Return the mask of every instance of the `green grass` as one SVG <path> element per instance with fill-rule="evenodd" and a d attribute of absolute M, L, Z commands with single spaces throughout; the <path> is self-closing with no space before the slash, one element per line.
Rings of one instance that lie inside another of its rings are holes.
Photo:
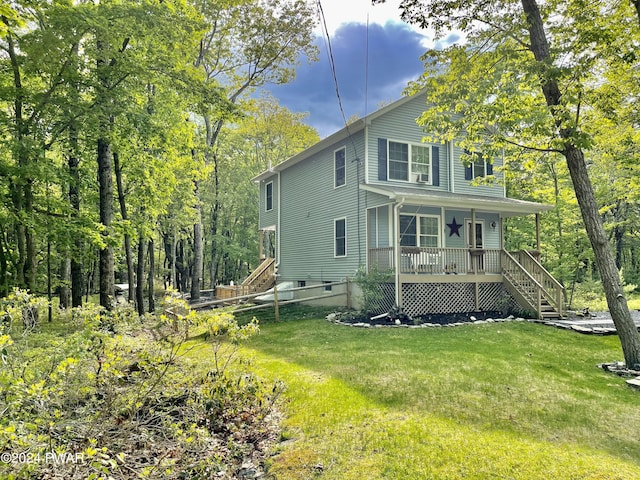
<path fill-rule="evenodd" d="M 360 329 L 331 324 L 323 320 L 307 319 L 263 324 L 260 335 L 249 342 L 246 349 L 260 373 L 266 378 L 283 380 L 288 384 L 284 441 L 271 463 L 270 473 L 278 479 L 428 479 L 627 479 L 640 478 L 640 393 L 628 388 L 623 380 L 596 368 L 596 363 L 621 359 L 618 337 L 584 336 L 531 323 L 502 323 L 435 329 Z"/>

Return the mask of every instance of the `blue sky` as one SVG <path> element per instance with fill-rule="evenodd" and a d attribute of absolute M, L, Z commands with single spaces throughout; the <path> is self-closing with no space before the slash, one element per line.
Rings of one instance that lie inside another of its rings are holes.
<path fill-rule="evenodd" d="M 430 47 L 434 46 L 432 36 L 400 21 L 399 0 L 390 0 L 387 4 L 371 6 L 369 0 L 321 0 L 329 32 L 341 100 L 346 118 L 356 115 L 361 117 L 400 97 L 408 82 L 417 79 L 424 70 L 420 57 Z M 296 79 L 288 84 L 267 88 L 280 103 L 295 112 L 308 112 L 307 123 L 316 128 L 322 138 L 342 128 L 344 124 L 339 107 L 327 52 L 326 40 L 318 26 L 316 44 L 320 50 L 319 61 L 309 64 L 303 60 L 296 72 Z M 443 42 L 447 44 L 458 39 L 457 35 L 452 35 Z"/>

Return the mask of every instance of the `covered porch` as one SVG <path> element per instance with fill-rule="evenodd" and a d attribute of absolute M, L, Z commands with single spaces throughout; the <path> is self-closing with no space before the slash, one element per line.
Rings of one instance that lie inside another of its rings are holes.
<path fill-rule="evenodd" d="M 501 249 L 491 248 L 442 248 L 409 246 L 401 246 L 399 250 L 400 262 L 396 262 L 396 251 L 394 247 L 383 247 L 369 248 L 367 260 L 370 270 L 386 271 L 391 270 L 396 271 L 396 263 L 399 267 L 398 273 L 402 275 L 416 275 L 421 274 L 436 275 L 501 274 Z"/>
<path fill-rule="evenodd" d="M 430 309 L 442 312 L 456 305 L 488 310 L 508 293 L 523 309 L 535 311 L 541 317 L 545 315 L 561 316 L 563 288 L 540 264 L 537 257 L 540 247 L 540 214 L 551 209 L 550 205 L 504 198 L 467 195 L 425 190 L 419 188 L 364 185 L 363 189 L 380 195 L 380 205 L 367 209 L 367 271 L 389 272 L 393 277 L 396 306 L 417 311 L 427 303 Z M 503 226 L 504 217 L 536 215 L 536 237 L 530 251 L 508 253 L 504 249 Z"/>

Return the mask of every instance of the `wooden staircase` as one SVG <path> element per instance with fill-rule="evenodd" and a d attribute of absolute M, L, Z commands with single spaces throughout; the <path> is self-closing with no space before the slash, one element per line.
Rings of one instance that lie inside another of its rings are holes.
<path fill-rule="evenodd" d="M 503 277 L 506 288 L 516 300 L 520 306 L 535 312 L 539 319 L 562 318 L 564 310 L 563 300 L 564 296 L 564 287 L 527 251 L 514 252 L 510 253 L 503 250 L 501 260 Z"/>
<path fill-rule="evenodd" d="M 243 295 L 250 295 L 250 294 L 263 292 L 271 288 L 275 285 L 276 278 L 275 273 L 275 258 L 265 258 L 261 264 L 241 283 L 241 290 Z"/>

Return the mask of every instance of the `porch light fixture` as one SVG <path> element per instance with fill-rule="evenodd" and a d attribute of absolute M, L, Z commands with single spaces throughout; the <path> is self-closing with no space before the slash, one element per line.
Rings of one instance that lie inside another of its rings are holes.
<path fill-rule="evenodd" d="M 497 225 L 496 221 L 492 221 L 490 225 L 493 230 L 495 230 L 497 226 Z"/>

